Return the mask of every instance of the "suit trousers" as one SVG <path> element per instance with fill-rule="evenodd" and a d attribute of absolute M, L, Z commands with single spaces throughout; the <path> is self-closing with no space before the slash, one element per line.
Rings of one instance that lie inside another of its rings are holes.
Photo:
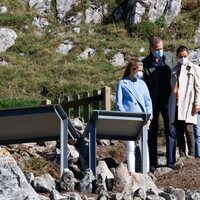
<path fill-rule="evenodd" d="M 158 126 L 158 122 L 159 114 L 161 111 L 162 119 L 163 117 L 165 136 L 166 134 L 166 143 L 167 161 L 167 165 L 173 165 L 175 162 L 175 158 L 176 138 L 176 133 L 174 127 L 169 127 L 169 121 L 168 108 L 168 104 L 164 104 L 166 105 L 156 105 L 153 110 L 153 119 L 151 124 L 150 127 L 148 138 L 149 151 L 150 159 L 150 166 L 156 168 L 157 168 L 158 163 L 157 154 L 157 142 Z"/>

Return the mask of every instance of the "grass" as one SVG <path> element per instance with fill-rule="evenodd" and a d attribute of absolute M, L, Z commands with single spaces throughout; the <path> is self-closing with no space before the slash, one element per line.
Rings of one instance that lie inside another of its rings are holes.
<path fill-rule="evenodd" d="M 26 176 L 27 175 L 31 172 L 35 175 L 33 176 L 41 176 L 43 174 L 47 173 L 51 174 L 54 178 L 59 179 L 60 174 L 60 170 L 59 165 L 50 161 L 48 161 L 41 157 L 31 157 L 31 158 L 27 160 L 22 160 L 24 161 L 20 162 L 20 167 Z"/>
<path fill-rule="evenodd" d="M 1 26 L 13 29 L 17 33 L 18 37 L 16 43 L 5 52 L 0 53 L 0 61 L 8 61 L 8 65 L 0 67 L 0 76 L 1 80 L 0 91 L 0 100 L 5 101 L 12 99 L 15 101 L 8 103 L 11 107 L 17 106 L 20 101 L 22 106 L 27 101 L 34 105 L 33 99 L 38 99 L 37 103 L 46 98 L 53 99 L 61 96 L 61 100 L 65 96 L 80 93 L 87 91 L 91 92 L 95 89 L 100 89 L 103 83 L 111 88 L 114 93 L 117 81 L 121 78 L 123 71 L 121 68 L 112 66 L 109 61 L 115 53 L 120 52 L 124 53 L 127 59 L 133 55 L 144 56 L 148 54 L 148 38 L 150 34 L 159 35 L 164 38 L 165 46 L 165 50 L 169 50 L 173 51 L 180 45 L 185 44 L 190 48 L 194 48 L 194 36 L 200 11 L 199 7 L 193 10 L 180 12 L 181 13 L 170 27 L 166 27 L 163 18 L 154 23 L 144 21 L 140 24 L 135 25 L 133 28 L 132 38 L 125 28 L 124 23 L 89 25 L 83 24 L 79 25 L 82 33 L 78 34 L 72 32 L 73 25 L 60 26 L 56 18 L 55 3 L 53 0 L 51 14 L 46 18 L 50 21 L 50 26 L 38 29 L 32 25 L 33 18 L 37 15 L 35 9 L 31 10 L 20 0 L 13 1 L 11 0 L 1 0 L 1 4 L 8 7 L 9 12 L 4 14 L 0 14 L 0 22 Z M 57 46 L 65 40 L 74 42 L 74 47 L 68 55 L 63 55 L 56 53 Z M 78 55 L 88 47 L 97 49 L 95 57 L 81 61 L 78 59 Z M 120 2 L 116 0 L 100 1 L 94 1 L 99 4 L 108 3 L 110 13 Z M 93 1 L 83 0 L 84 7 L 79 6 L 72 8 L 71 15 L 76 11 L 81 11 L 89 6 Z M 110 54 L 105 55 L 103 50 L 107 48 L 111 50 Z M 142 46 L 146 50 L 142 53 L 138 52 Z M 47 92 L 42 94 L 44 87 Z M 63 32 L 63 37 L 58 35 Z"/>

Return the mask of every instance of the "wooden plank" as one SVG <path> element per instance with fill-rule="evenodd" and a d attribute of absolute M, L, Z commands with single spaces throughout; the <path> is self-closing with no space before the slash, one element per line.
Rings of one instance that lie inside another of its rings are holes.
<path fill-rule="evenodd" d="M 84 104 L 83 107 L 83 117 L 85 122 L 87 123 L 89 121 L 90 115 L 89 117 L 90 111 L 89 112 L 90 108 L 89 104 Z M 83 97 L 84 99 L 89 97 L 89 92 L 85 92 L 84 94 L 83 92 Z"/>
<path fill-rule="evenodd" d="M 74 116 L 74 118 L 79 117 L 80 117 L 80 105 L 76 105 L 78 106 L 74 106 L 73 110 Z M 73 94 L 73 100 L 76 102 L 80 99 L 80 95 L 79 94 L 75 94 L 74 96 Z"/>
<path fill-rule="evenodd" d="M 103 88 L 102 87 L 101 91 L 103 98 L 103 109 L 105 110 L 109 110 L 107 111 L 111 110 L 111 91 L 110 87 L 107 87 L 107 86 Z"/>

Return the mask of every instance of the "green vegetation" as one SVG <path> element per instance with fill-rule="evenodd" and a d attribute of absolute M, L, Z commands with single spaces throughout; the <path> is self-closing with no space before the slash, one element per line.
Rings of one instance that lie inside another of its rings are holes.
<path fill-rule="evenodd" d="M 0 107 L 10 107 L 30 105 L 36 105 L 43 99 L 48 98 L 52 100 L 57 97 L 63 98 L 67 95 L 71 95 L 100 88 L 105 85 L 110 86 L 113 92 L 117 82 L 121 77 L 123 72 L 121 68 L 113 66 L 108 62 L 116 52 L 123 52 L 128 59 L 131 55 L 144 56 L 148 54 L 148 37 L 151 35 L 160 35 L 165 41 L 166 50 L 174 50 L 179 44 L 185 44 L 190 48 L 194 48 L 194 37 L 195 31 L 198 25 L 200 9 L 199 7 L 192 10 L 182 12 L 170 27 L 166 27 L 163 17 L 154 23 L 145 21 L 132 27 L 132 37 L 130 36 L 122 22 L 117 24 L 79 25 L 81 30 L 81 34 L 73 33 L 72 26 L 65 25 L 61 26 L 56 18 L 55 3 L 56 2 L 52 1 L 52 13 L 47 18 L 51 25 L 44 28 L 37 28 L 32 25 L 33 18 L 37 15 L 35 9 L 31 10 L 20 0 L 1 0 L 1 4 L 8 7 L 9 12 L 4 14 L 0 14 L 0 21 L 1 27 L 11 28 L 17 33 L 18 37 L 16 43 L 10 48 L 6 52 L 0 53 L 0 61 L 5 61 L 10 64 L 0 67 L 0 78 L 1 82 L 0 89 Z M 56 52 L 57 46 L 65 40 L 74 42 L 74 47 L 68 55 L 62 55 Z M 82 61 L 78 60 L 78 55 L 88 47 L 95 48 L 97 53 L 93 58 Z M 87 8 L 91 4 L 92 0 L 83 0 L 84 6 L 78 6 L 73 8 L 70 15 Z M 119 1 L 115 0 L 102 0 L 98 3 L 108 3 L 110 12 L 115 8 Z M 106 56 L 103 50 L 107 48 L 112 50 Z M 145 48 L 145 52 L 139 53 L 141 47 Z"/>
<path fill-rule="evenodd" d="M 23 160 L 23 161 L 19 163 L 21 168 L 25 175 L 29 174 L 30 172 L 34 173 L 35 176 L 39 176 L 46 173 L 49 173 L 54 177 L 58 179 L 60 174 L 59 165 L 55 163 L 48 161 L 41 157 L 36 157 L 34 156 L 27 160 Z"/>

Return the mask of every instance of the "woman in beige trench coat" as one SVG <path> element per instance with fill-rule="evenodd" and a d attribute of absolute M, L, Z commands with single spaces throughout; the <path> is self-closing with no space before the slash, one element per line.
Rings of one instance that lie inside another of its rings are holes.
<path fill-rule="evenodd" d="M 200 110 L 200 67 L 194 64 L 189 61 L 189 53 L 187 47 L 181 45 L 177 50 L 178 64 L 172 69 L 171 78 L 171 82 L 172 90 L 169 101 L 169 121 L 170 125 L 175 125 L 177 138 L 177 144 L 179 148 L 179 152 L 180 156 L 186 156 L 185 139 L 184 134 L 186 135 L 188 150 L 188 155 L 194 156 L 195 151 L 194 138 L 193 128 L 193 124 L 197 124 L 197 114 Z"/>

